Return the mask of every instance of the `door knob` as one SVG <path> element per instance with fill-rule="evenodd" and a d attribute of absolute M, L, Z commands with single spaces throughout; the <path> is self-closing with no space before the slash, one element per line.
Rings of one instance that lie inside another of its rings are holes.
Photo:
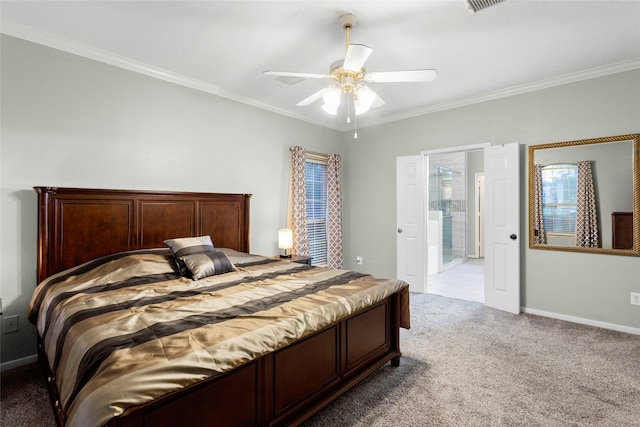
<path fill-rule="evenodd" d="M 516 234 L 512 234 L 508 237 L 510 237 L 510 239 L 515 240 L 517 239 L 517 235 Z"/>
<path fill-rule="evenodd" d="M 398 228 L 397 231 L 399 234 L 403 232 L 403 229 L 402 228 Z"/>

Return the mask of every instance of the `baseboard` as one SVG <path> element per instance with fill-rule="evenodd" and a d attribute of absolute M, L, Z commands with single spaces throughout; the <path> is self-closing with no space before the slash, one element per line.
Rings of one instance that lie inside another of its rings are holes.
<path fill-rule="evenodd" d="M 521 311 L 525 313 L 530 314 L 547 317 L 570 322 L 580 324 L 628 333 L 636 335 L 640 335 L 640 328 L 637 328 L 621 325 L 604 322 L 561 314 L 536 309 L 521 307 Z"/>
<path fill-rule="evenodd" d="M 39 356 L 35 355 L 25 357 L 0 364 L 0 372 L 9 370 L 30 364 L 37 362 Z"/>

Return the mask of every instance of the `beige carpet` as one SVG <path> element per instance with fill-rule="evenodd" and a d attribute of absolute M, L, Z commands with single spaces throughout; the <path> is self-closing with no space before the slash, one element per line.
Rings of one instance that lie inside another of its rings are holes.
<path fill-rule="evenodd" d="M 401 333 L 402 359 L 398 369 L 386 365 L 306 423 L 305 427 L 334 426 L 640 426 L 640 336 L 621 333 L 523 314 L 518 316 L 486 308 L 482 304 L 426 294 L 412 296 L 412 329 Z M 53 426 L 53 416 L 38 367 L 30 366 L 2 373 L 1 395 L 2 415 L 0 426 Z"/>

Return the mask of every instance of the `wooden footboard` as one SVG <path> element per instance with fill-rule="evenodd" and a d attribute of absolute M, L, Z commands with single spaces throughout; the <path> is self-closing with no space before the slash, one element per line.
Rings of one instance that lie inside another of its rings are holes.
<path fill-rule="evenodd" d="M 121 416 L 112 420 L 109 425 L 113 427 L 168 426 L 184 425 L 195 426 L 264 426 L 297 425 L 310 417 L 390 360 L 397 367 L 401 353 L 399 349 L 399 294 L 394 294 L 387 299 L 289 346 L 265 356 L 225 374 L 212 378 L 139 407 L 129 409 Z"/>
<path fill-rule="evenodd" d="M 291 345 L 262 357 L 225 374 L 214 377 L 141 406 L 132 408 L 108 424 L 112 427 L 171 426 L 181 425 L 198 426 L 267 426 L 296 425 L 309 418 L 390 360 L 393 366 L 398 366 L 401 354 L 399 347 L 400 293 L 395 293 L 385 300 Z M 40 345 L 40 360 L 45 370 L 50 397 L 58 425 L 65 426 L 65 414 L 59 404 L 56 383 Z"/>

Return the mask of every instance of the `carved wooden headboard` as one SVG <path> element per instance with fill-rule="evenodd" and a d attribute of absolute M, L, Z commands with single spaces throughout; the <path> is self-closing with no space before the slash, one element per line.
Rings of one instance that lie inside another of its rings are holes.
<path fill-rule="evenodd" d="M 249 220 L 250 194 L 197 193 L 42 187 L 33 187 L 38 195 L 38 281 L 63 270 L 101 256 L 129 250 L 164 247 L 163 241 L 170 238 L 210 235 L 214 245 L 249 253 Z"/>

